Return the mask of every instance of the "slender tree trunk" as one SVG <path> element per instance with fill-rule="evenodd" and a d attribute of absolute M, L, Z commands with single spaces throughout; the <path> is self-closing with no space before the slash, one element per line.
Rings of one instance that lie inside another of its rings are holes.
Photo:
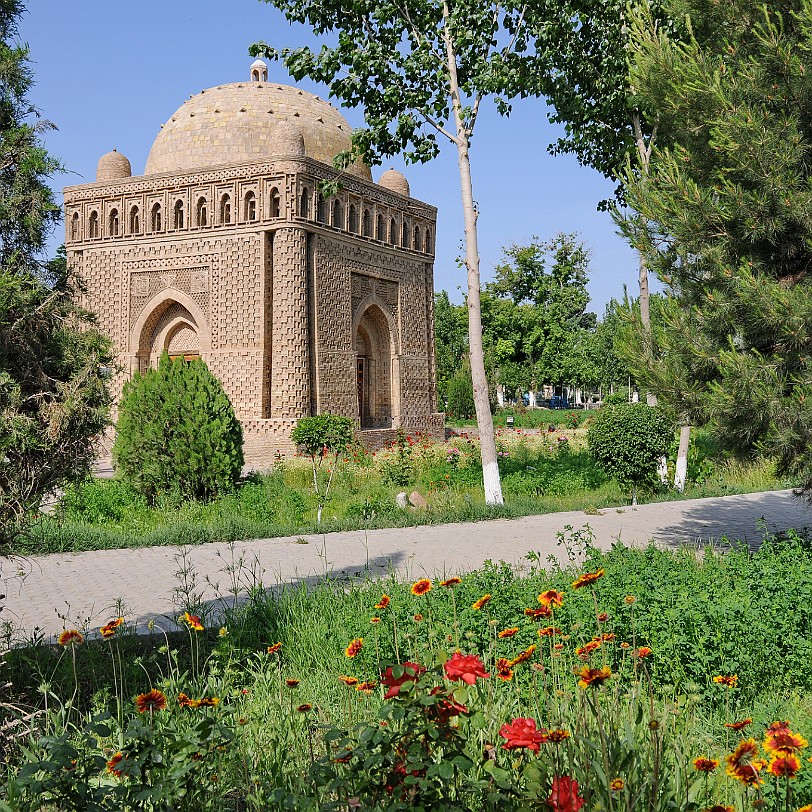
<path fill-rule="evenodd" d="M 457 74 L 456 56 L 448 29 L 449 7 L 444 3 L 445 34 L 446 52 L 455 125 L 465 233 L 465 258 L 467 270 L 468 293 L 467 302 L 469 322 L 469 348 L 475 408 L 479 431 L 485 500 L 487 505 L 500 505 L 504 503 L 500 481 L 493 423 L 488 394 L 488 386 L 485 372 L 481 314 L 479 257 L 477 231 L 477 215 L 473 195 L 469 153 L 470 137 L 462 117 Z"/>
<path fill-rule="evenodd" d="M 680 431 L 680 439 L 674 479 L 674 487 L 680 493 L 684 492 L 687 478 L 687 459 L 690 441 L 691 425 L 682 425 Z"/>

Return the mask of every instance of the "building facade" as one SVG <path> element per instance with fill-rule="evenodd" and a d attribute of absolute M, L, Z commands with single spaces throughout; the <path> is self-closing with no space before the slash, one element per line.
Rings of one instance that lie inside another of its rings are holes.
<path fill-rule="evenodd" d="M 119 363 L 112 384 L 117 398 L 127 378 L 154 365 L 164 349 L 172 356 L 201 357 L 222 383 L 244 428 L 246 461 L 259 467 L 271 464 L 276 454 L 292 452 L 289 434 L 298 418 L 327 411 L 356 419 L 361 439 L 376 447 L 388 442 L 400 426 L 411 432 L 441 433 L 443 416 L 437 413 L 433 321 L 433 258 L 437 209 L 410 197 L 408 183 L 401 173 L 389 169 L 373 184 L 369 167 L 359 163 L 342 175 L 340 192 L 326 200 L 319 194 L 319 182 L 337 177 L 332 158 L 350 146 L 350 126 L 328 102 L 298 89 L 267 82 L 267 67 L 259 60 L 251 66 L 251 81 L 207 89 L 184 103 L 160 130 L 149 155 L 144 174 L 133 178 L 128 159 L 114 151 L 100 158 L 95 182 L 64 189 L 67 261 L 84 282 L 83 306 L 97 314 L 99 327 L 112 339 Z"/>

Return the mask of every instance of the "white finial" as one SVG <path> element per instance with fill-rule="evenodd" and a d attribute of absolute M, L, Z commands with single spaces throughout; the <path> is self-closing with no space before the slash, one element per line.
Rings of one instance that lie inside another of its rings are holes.
<path fill-rule="evenodd" d="M 268 78 L 268 70 L 267 65 L 262 59 L 257 59 L 252 64 L 250 70 L 250 78 L 252 82 L 267 82 Z"/>

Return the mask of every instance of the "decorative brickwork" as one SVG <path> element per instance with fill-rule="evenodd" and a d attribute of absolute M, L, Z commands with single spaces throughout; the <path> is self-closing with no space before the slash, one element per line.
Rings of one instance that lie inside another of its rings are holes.
<path fill-rule="evenodd" d="M 337 197 L 319 201 L 319 182 L 336 176 L 328 161 L 349 143 L 350 126 L 329 104 L 301 91 L 255 81 L 208 90 L 181 106 L 155 141 L 145 176 L 129 177 L 127 158 L 112 152 L 102 158 L 96 183 L 65 188 L 66 242 L 69 263 L 86 285 L 80 302 L 97 314 L 99 326 L 113 340 L 121 370 L 111 381 L 117 398 L 129 376 L 155 362 L 162 352 L 204 359 L 229 396 L 244 428 L 246 461 L 261 468 L 294 451 L 288 438 L 297 418 L 326 411 L 353 417 L 362 429 L 359 436 L 376 448 L 393 440 L 398 426 L 440 436 L 443 416 L 435 413 L 436 392 L 433 335 L 433 240 L 437 209 L 408 197 L 408 184 L 399 173 L 386 173 L 381 185 L 371 183 L 367 166 L 344 176 Z M 386 226 L 379 235 L 374 226 L 379 220 Z"/>

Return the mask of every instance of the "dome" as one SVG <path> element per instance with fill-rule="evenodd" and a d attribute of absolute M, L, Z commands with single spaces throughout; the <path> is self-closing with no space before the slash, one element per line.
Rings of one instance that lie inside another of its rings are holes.
<path fill-rule="evenodd" d="M 115 149 L 102 156 L 98 161 L 96 175 L 96 182 L 103 181 L 111 181 L 129 177 L 132 175 L 131 166 L 129 161 L 123 154 L 118 153 Z"/>
<path fill-rule="evenodd" d="M 303 141 L 305 155 L 331 165 L 335 155 L 350 147 L 351 127 L 341 114 L 329 103 L 311 94 L 293 87 L 256 81 L 224 85 L 204 91 L 186 101 L 162 128 L 154 142 L 146 163 L 145 174 L 172 173 L 197 170 L 223 164 L 259 161 L 272 156 L 289 157 L 300 154 L 299 137 Z M 352 174 L 371 180 L 369 167 L 360 163 L 349 170 Z"/>
<path fill-rule="evenodd" d="M 410 189 L 409 184 L 405 176 L 400 172 L 392 168 L 382 174 L 378 182 L 378 185 L 398 194 L 408 197 L 410 196 Z"/>

